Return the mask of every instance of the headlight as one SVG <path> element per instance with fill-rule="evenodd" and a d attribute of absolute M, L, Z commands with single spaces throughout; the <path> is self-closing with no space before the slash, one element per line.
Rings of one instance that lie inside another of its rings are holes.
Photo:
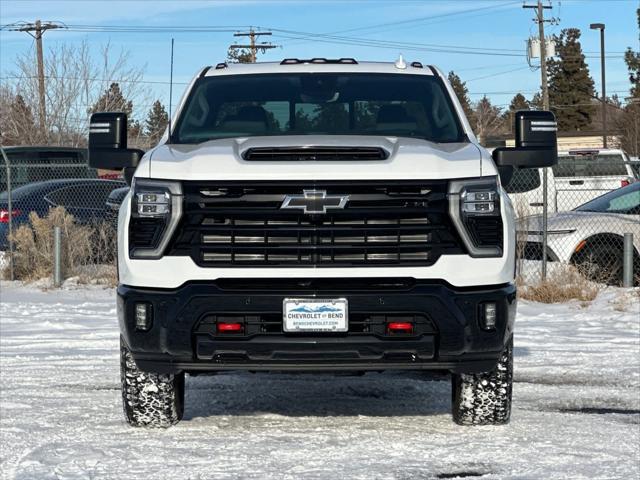
<path fill-rule="evenodd" d="M 138 258 L 155 259 L 161 257 L 182 215 L 182 190 L 180 182 L 167 182 L 159 180 L 153 180 L 134 178 L 132 189 L 132 195 L 131 216 L 129 224 L 129 250 L 130 258 Z"/>
<path fill-rule="evenodd" d="M 488 177 L 451 181 L 449 187 L 449 213 L 464 243 L 472 257 L 498 257 L 502 255 L 503 245 L 503 226 L 501 214 L 499 188 L 497 177 Z"/>
<path fill-rule="evenodd" d="M 166 190 L 159 192 L 145 192 L 145 191 L 136 193 L 137 212 L 139 216 L 154 217 L 160 217 L 169 214 L 171 211 L 171 204 L 170 206 L 171 194 Z"/>

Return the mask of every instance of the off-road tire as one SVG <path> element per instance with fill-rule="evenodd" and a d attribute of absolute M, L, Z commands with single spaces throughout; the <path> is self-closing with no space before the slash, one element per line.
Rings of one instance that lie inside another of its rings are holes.
<path fill-rule="evenodd" d="M 508 423 L 510 418 L 512 398 L 513 366 L 513 340 L 510 339 L 497 364 L 491 371 L 477 374 L 452 374 L 452 412 L 454 421 L 461 425 L 499 425 Z"/>
<path fill-rule="evenodd" d="M 143 427 L 166 428 L 179 422 L 183 418 L 184 404 L 184 373 L 177 375 L 151 373 L 140 370 L 137 366 L 130 351 L 121 339 L 120 344 L 121 374 L 123 408 L 126 421 L 132 426 Z"/>

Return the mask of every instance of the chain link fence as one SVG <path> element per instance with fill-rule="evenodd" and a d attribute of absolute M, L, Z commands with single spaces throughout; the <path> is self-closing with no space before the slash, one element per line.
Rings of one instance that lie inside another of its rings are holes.
<path fill-rule="evenodd" d="M 543 169 L 517 170 L 505 188 L 511 197 L 518 219 L 518 278 L 521 283 L 532 284 L 543 279 L 543 261 L 549 274 L 575 269 L 584 277 L 602 284 L 622 285 L 624 281 L 626 248 L 626 272 L 637 285 L 640 275 L 640 186 L 634 166 L 621 151 L 574 151 L 560 154 L 557 165 L 547 169 L 547 227 L 545 233 L 543 218 L 544 202 Z"/>
<path fill-rule="evenodd" d="M 3 147 L 0 157 L 0 266 L 3 278 L 33 281 L 52 278 L 57 259 L 63 278 L 85 283 L 99 283 L 114 284 L 116 280 L 116 249 L 117 211 L 109 205 L 109 197 L 118 189 L 126 190 L 126 183 L 112 174 L 103 174 L 87 166 L 86 150 L 73 148 L 37 147 Z M 60 230 L 60 244 L 54 246 L 54 231 L 57 226 Z"/>
<path fill-rule="evenodd" d="M 76 278 L 84 282 L 116 283 L 116 252 L 117 210 L 128 189 L 124 180 L 87 167 L 86 150 L 69 148 L 15 147 L 2 149 L 0 160 L 0 264 L 4 278 L 35 280 L 52 277 L 55 265 L 54 228 L 60 226 L 62 241 L 60 256 L 63 278 Z M 627 257 L 631 256 L 631 272 L 637 285 L 640 275 L 640 186 L 633 166 L 621 153 L 584 152 L 561 154 L 558 165 L 547 169 L 547 246 L 545 255 L 542 217 L 544 202 L 542 169 L 517 170 L 506 188 L 513 202 L 518 219 L 517 277 L 521 284 L 535 284 L 543 279 L 543 264 L 546 260 L 549 275 L 572 268 L 588 279 L 607 284 L 623 284 L 625 267 L 625 234 L 627 234 Z"/>

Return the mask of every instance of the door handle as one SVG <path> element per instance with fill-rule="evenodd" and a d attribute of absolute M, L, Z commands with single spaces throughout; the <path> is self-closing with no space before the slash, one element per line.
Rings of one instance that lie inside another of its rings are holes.
<path fill-rule="evenodd" d="M 541 202 L 533 202 L 529 204 L 530 206 L 537 207 L 542 207 L 543 205 L 543 203 Z"/>
<path fill-rule="evenodd" d="M 568 183 L 571 185 L 583 185 L 584 183 L 584 181 L 582 180 L 573 180 Z"/>

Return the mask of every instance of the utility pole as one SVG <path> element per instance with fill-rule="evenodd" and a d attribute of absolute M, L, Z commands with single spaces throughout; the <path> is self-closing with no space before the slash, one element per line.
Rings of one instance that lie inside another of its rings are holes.
<path fill-rule="evenodd" d="M 51 22 L 42 23 L 39 19 L 34 23 L 25 23 L 21 22 L 10 26 L 6 29 L 13 31 L 17 31 L 26 32 L 35 39 L 36 43 L 37 69 L 39 98 L 39 127 L 43 139 L 46 139 L 46 119 L 45 86 L 44 63 L 43 57 L 42 38 L 44 32 L 51 29 L 66 28 L 64 25 Z"/>
<path fill-rule="evenodd" d="M 544 9 L 552 9 L 551 5 L 543 6 L 542 0 L 538 0 L 536 5 L 523 5 L 523 8 L 530 9 L 536 9 L 536 18 L 534 21 L 538 24 L 541 53 L 541 76 L 543 104 L 543 110 L 549 110 L 549 100 L 546 57 L 546 41 L 544 33 Z M 542 183 L 543 195 L 542 230 L 542 254 L 541 279 L 544 283 L 547 278 L 547 252 L 548 236 L 547 232 L 548 228 L 548 168 L 543 168 L 543 179 Z"/>
<path fill-rule="evenodd" d="M 541 76 L 543 103 L 543 110 L 549 110 L 549 101 L 548 86 L 546 62 L 546 43 L 544 33 L 544 23 L 554 21 L 554 19 L 546 20 L 544 18 L 544 9 L 551 9 L 552 5 L 543 5 L 542 0 L 538 0 L 536 5 L 523 5 L 523 8 L 528 9 L 536 9 L 536 17 L 534 20 L 538 25 L 541 53 L 541 63 L 540 67 L 541 71 Z"/>
<path fill-rule="evenodd" d="M 251 63 L 255 63 L 257 58 L 257 51 L 259 50 L 263 53 L 268 49 L 278 48 L 277 46 L 270 43 L 264 42 L 257 44 L 255 39 L 259 36 L 266 35 L 272 35 L 272 32 L 257 32 L 252 29 L 248 32 L 239 32 L 234 34 L 235 37 L 249 37 L 250 41 L 249 45 L 232 44 L 229 48 L 246 48 L 250 49 L 251 55 Z"/>
<path fill-rule="evenodd" d="M 605 24 L 601 23 L 591 23 L 590 28 L 594 30 L 600 30 L 601 65 L 601 75 L 602 105 L 602 120 L 603 142 L 603 148 L 607 149 L 607 142 L 606 97 L 605 63 Z"/>

